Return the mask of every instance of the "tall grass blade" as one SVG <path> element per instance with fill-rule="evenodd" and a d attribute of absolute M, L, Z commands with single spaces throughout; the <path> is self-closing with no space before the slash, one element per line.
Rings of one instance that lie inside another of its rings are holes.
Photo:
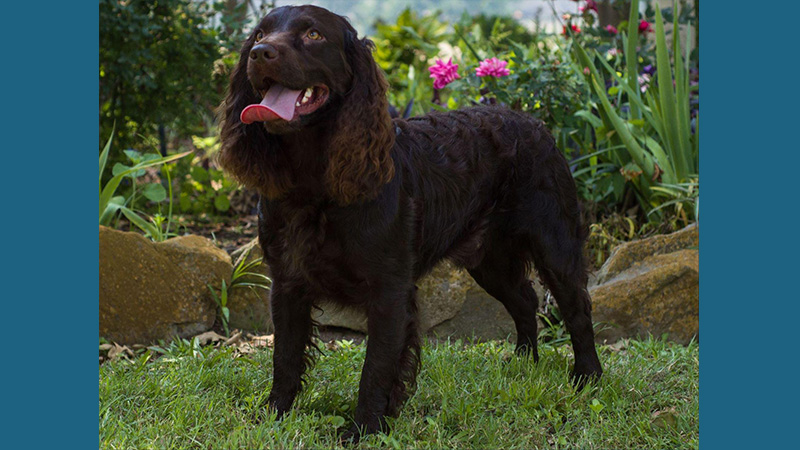
<path fill-rule="evenodd" d="M 658 91 L 661 110 L 665 126 L 667 140 L 665 143 L 676 170 L 676 175 L 680 181 L 685 179 L 687 171 L 684 162 L 684 158 L 681 154 L 682 145 L 679 134 L 676 98 L 673 86 L 673 77 L 666 43 L 663 19 L 659 8 L 656 8 L 656 51 Z"/>
<path fill-rule="evenodd" d="M 627 36 L 622 38 L 626 40 L 625 57 L 628 81 L 628 85 L 633 91 L 638 92 L 639 88 L 638 79 L 638 59 L 636 49 L 638 41 L 639 3 L 638 0 L 631 0 L 630 11 L 628 23 L 628 31 Z M 631 112 L 631 116 L 636 119 L 641 118 L 639 106 L 632 103 L 630 104 Z"/>
<path fill-rule="evenodd" d="M 626 147 L 631 157 L 642 170 L 648 179 L 652 179 L 654 172 L 654 167 L 653 162 L 645 151 L 639 144 L 631 133 L 626 123 L 616 112 L 608 100 L 605 90 L 598 83 L 597 79 L 591 78 L 592 85 L 601 102 L 602 106 L 605 111 L 615 130 Z"/>
<path fill-rule="evenodd" d="M 113 125 L 112 131 L 104 148 L 100 155 L 99 160 L 99 183 L 102 183 L 102 176 L 106 165 L 109 152 L 113 138 L 114 134 L 115 124 Z"/>

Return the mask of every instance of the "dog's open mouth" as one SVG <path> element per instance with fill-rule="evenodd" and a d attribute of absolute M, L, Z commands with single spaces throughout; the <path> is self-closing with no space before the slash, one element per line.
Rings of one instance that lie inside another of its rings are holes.
<path fill-rule="evenodd" d="M 294 120 L 301 116 L 309 114 L 320 108 L 328 98 L 329 90 L 325 85 L 314 86 L 301 90 L 294 90 L 273 82 L 268 89 L 259 91 L 263 98 L 260 103 L 247 106 L 242 112 L 240 116 L 241 121 L 246 124 L 270 121 L 281 119 L 287 121 Z"/>

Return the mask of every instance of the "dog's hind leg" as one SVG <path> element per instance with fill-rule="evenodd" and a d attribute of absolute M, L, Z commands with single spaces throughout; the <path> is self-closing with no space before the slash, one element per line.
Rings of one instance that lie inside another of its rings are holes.
<path fill-rule="evenodd" d="M 503 237 L 497 237 L 487 244 L 488 250 L 477 267 L 468 270 L 470 274 L 480 286 L 496 299 L 502 303 L 514 321 L 517 333 L 517 339 L 516 352 L 520 354 L 530 353 L 538 362 L 537 337 L 537 325 L 536 316 L 538 304 L 538 298 L 527 276 L 528 266 L 524 253 L 515 248 L 514 244 Z"/>
<path fill-rule="evenodd" d="M 586 287 L 588 279 L 583 255 L 583 248 L 586 232 L 580 222 L 577 212 L 577 205 L 572 216 L 565 213 L 552 193 L 538 192 L 534 198 L 539 207 L 534 225 L 528 228 L 531 234 L 534 263 L 538 273 L 555 298 L 571 338 L 575 355 L 573 378 L 579 388 L 583 387 L 586 382 L 600 377 L 602 369 L 595 347 L 591 313 L 591 301 Z"/>

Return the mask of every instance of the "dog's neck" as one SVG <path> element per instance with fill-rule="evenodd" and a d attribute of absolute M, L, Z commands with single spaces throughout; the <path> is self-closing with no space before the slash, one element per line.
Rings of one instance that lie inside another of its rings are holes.
<path fill-rule="evenodd" d="M 325 189 L 323 181 L 328 161 L 326 147 L 330 137 L 330 131 L 320 126 L 306 128 L 300 132 L 280 135 L 278 136 L 278 151 L 285 153 L 284 163 L 290 166 L 288 171 L 294 175 L 294 186 L 291 191 L 300 191 L 321 196 L 325 194 Z"/>

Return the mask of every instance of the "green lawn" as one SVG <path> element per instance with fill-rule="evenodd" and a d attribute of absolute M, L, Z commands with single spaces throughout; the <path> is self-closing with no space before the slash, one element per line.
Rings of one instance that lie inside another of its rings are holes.
<path fill-rule="evenodd" d="M 598 386 L 576 393 L 567 378 L 572 356 L 569 346 L 540 346 L 541 362 L 514 356 L 511 343 L 495 342 L 472 345 L 436 343 L 425 345 L 417 391 L 394 421 L 390 435 L 371 435 L 354 448 L 644 448 L 698 448 L 698 345 L 680 346 L 660 340 L 646 340 L 599 348 L 606 373 Z M 356 404 L 356 393 L 366 346 L 343 341 L 320 356 L 291 414 L 278 423 L 265 409 L 270 383 L 271 353 L 269 349 L 243 356 L 229 348 L 193 347 L 184 343 L 171 346 L 163 357 L 149 351 L 132 360 L 117 360 L 102 364 L 99 369 L 100 447 L 118 449 L 173 448 L 233 449 L 276 448 L 339 448 L 338 433 L 348 427 Z"/>

